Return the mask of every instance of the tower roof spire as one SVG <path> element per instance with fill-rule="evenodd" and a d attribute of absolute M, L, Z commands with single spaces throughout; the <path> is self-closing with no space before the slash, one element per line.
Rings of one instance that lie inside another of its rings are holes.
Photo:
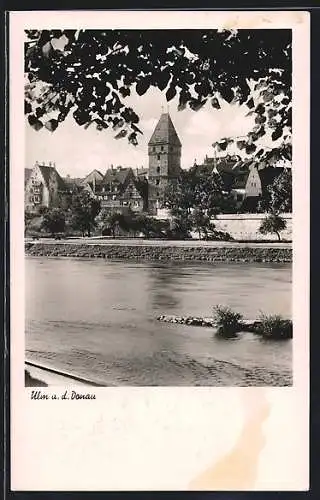
<path fill-rule="evenodd" d="M 170 116 L 168 112 L 166 113 L 162 112 L 162 114 L 157 124 L 149 142 L 149 145 L 164 144 L 176 145 L 181 147 L 181 143 L 178 136 Z"/>

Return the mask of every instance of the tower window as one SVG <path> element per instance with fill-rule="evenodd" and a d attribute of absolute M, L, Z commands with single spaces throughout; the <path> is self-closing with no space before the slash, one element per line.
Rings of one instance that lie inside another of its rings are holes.
<path fill-rule="evenodd" d="M 158 166 L 156 170 L 158 174 L 159 172 L 160 174 L 160 167 Z"/>
<path fill-rule="evenodd" d="M 157 197 L 161 196 L 160 195 L 159 191 L 157 191 Z"/>
<path fill-rule="evenodd" d="M 153 148 L 153 152 L 155 152 L 156 148 L 154 146 Z"/>
<path fill-rule="evenodd" d="M 160 161 L 160 154 L 157 155 L 157 160 Z"/>
<path fill-rule="evenodd" d="M 160 180 L 158 179 L 156 179 L 156 185 L 159 185 L 160 184 Z"/>
<path fill-rule="evenodd" d="M 164 149 L 163 145 L 162 147 L 161 145 L 161 151 L 165 150 Z"/>

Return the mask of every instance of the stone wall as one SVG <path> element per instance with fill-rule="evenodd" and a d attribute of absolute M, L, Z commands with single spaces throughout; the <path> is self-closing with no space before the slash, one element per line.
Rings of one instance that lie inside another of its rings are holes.
<path fill-rule="evenodd" d="M 100 258 L 118 260 L 153 261 L 182 261 L 199 262 L 203 261 L 208 262 L 276 262 L 283 263 L 292 261 L 292 249 L 288 247 L 281 247 L 283 248 L 269 246 L 263 247 L 249 247 L 245 245 L 223 246 L 180 246 L 130 245 L 130 243 L 122 245 L 102 244 L 86 244 L 30 242 L 25 244 L 25 251 L 27 255 L 36 256 L 45 256 L 52 257 L 59 256 L 63 257 L 94 258 Z"/>
<path fill-rule="evenodd" d="M 247 241 L 252 240 L 276 240 L 278 239 L 276 234 L 263 235 L 259 233 L 259 229 L 261 222 L 265 219 L 265 214 L 232 214 L 226 215 L 218 215 L 213 221 L 216 226 L 217 230 L 227 232 L 236 240 L 243 240 Z M 292 214 L 282 214 L 281 217 L 287 221 L 287 229 L 281 232 L 281 239 L 292 241 Z"/>

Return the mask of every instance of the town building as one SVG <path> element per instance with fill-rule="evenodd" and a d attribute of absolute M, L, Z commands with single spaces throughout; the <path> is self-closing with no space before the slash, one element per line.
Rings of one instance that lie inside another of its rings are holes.
<path fill-rule="evenodd" d="M 196 165 L 196 168 L 203 173 L 215 172 L 220 175 L 225 191 L 232 195 L 239 210 L 253 212 L 257 211 L 260 199 L 267 197 L 267 189 L 284 170 L 283 165 L 275 161 L 270 157 L 268 161 L 258 163 L 256 160 L 245 160 L 236 155 L 226 155 L 225 157 L 213 158 L 206 157 L 201 165 Z"/>
<path fill-rule="evenodd" d="M 101 202 L 101 208 L 107 211 L 114 212 L 123 212 L 129 209 L 136 212 L 143 212 L 148 210 L 148 197 L 147 180 L 143 177 L 140 178 L 135 175 L 133 169 L 119 166 L 115 168 L 113 166 L 107 170 L 99 186 L 99 191 L 96 190 L 94 194 Z"/>
<path fill-rule="evenodd" d="M 157 124 L 148 144 L 149 169 L 148 178 L 148 211 L 153 214 L 156 214 L 158 209 L 162 207 L 164 199 L 165 190 L 168 184 L 176 182 L 181 172 L 181 143 L 171 119 L 169 113 L 163 113 L 160 118 Z"/>
<path fill-rule="evenodd" d="M 98 196 L 101 194 L 104 177 L 104 175 L 99 171 L 95 169 L 91 172 L 81 181 L 80 186 L 92 196 Z"/>
<path fill-rule="evenodd" d="M 36 163 L 33 169 L 25 169 L 25 210 L 31 212 L 36 212 L 43 208 L 59 208 L 63 203 L 63 198 L 66 192 L 66 186 L 62 178 L 57 171 L 55 165 L 50 163 L 48 165 Z"/>
<path fill-rule="evenodd" d="M 101 201 L 101 209 L 111 212 L 123 212 L 127 210 L 138 212 L 147 212 L 152 215 L 160 217 L 169 217 L 168 211 L 164 209 L 164 199 L 167 186 L 176 183 L 181 173 L 181 153 L 182 145 L 169 113 L 162 113 L 148 143 L 148 167 L 141 166 L 135 169 L 120 166 L 108 168 L 105 174 L 96 169 L 92 170 L 85 178 L 72 178 L 68 176 L 62 179 L 58 173 L 54 164 L 44 165 L 36 164 L 33 169 L 25 169 L 25 204 L 26 210 L 36 211 L 42 207 L 52 208 L 59 207 L 66 209 L 72 205 L 73 194 L 86 191 L 93 197 Z M 222 157 L 206 157 L 199 166 L 196 162 L 192 168 L 197 175 L 204 176 L 214 173 L 220 176 L 224 193 L 233 197 L 238 211 L 255 211 L 259 205 L 259 201 L 268 195 L 267 189 L 282 172 L 285 167 L 275 157 L 271 150 L 262 161 L 246 160 L 237 155 L 226 155 Z"/>

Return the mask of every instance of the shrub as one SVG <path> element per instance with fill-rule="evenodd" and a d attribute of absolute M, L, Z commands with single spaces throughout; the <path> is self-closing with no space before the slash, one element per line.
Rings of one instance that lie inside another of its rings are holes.
<path fill-rule="evenodd" d="M 292 321 L 287 319 L 282 318 L 281 315 L 269 315 L 261 314 L 258 320 L 258 324 L 256 328 L 256 332 L 262 335 L 263 337 L 273 339 L 292 339 Z"/>
<path fill-rule="evenodd" d="M 213 309 L 213 324 L 217 329 L 217 333 L 221 335 L 230 337 L 231 336 L 235 336 L 236 333 L 241 330 L 241 324 L 242 316 L 240 313 L 232 311 L 229 307 L 217 305 Z"/>
<path fill-rule="evenodd" d="M 259 233 L 264 234 L 275 233 L 277 236 L 279 241 L 281 240 L 280 233 L 281 231 L 285 230 L 287 226 L 287 222 L 277 214 L 270 214 L 263 220 L 259 228 Z"/>
<path fill-rule="evenodd" d="M 211 230 L 206 236 L 204 239 L 208 241 L 232 241 L 235 239 L 227 232 L 226 232 L 215 230 Z"/>
<path fill-rule="evenodd" d="M 66 219 L 64 211 L 60 209 L 53 209 L 45 212 L 42 219 L 41 228 L 45 230 L 45 231 L 54 235 L 58 233 L 63 233 L 65 229 L 65 219 Z"/>

